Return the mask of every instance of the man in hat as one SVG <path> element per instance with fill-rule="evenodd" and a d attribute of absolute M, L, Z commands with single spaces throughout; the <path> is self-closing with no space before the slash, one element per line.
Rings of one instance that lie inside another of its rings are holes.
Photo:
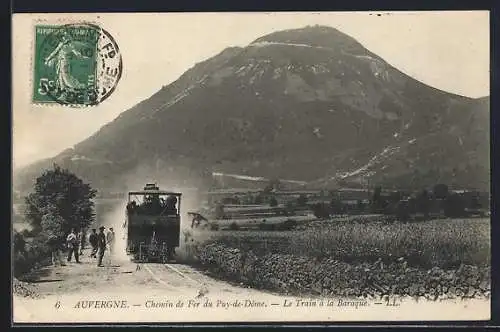
<path fill-rule="evenodd" d="M 111 228 L 110 226 L 109 231 L 106 235 L 106 240 L 110 254 L 111 255 L 113 254 L 115 242 L 115 235 L 114 231 L 112 227 Z"/>
<path fill-rule="evenodd" d="M 60 240 L 60 238 L 53 234 L 51 234 L 48 239 L 47 243 L 50 249 L 51 249 L 52 263 L 55 266 L 59 265 L 61 266 L 65 266 L 65 265 L 62 261 L 60 254 L 61 245 L 65 242 Z"/>
<path fill-rule="evenodd" d="M 83 256 L 83 244 L 84 234 L 82 230 L 80 230 L 77 234 L 77 244 L 80 257 L 82 254 Z"/>
<path fill-rule="evenodd" d="M 89 243 L 90 243 L 92 247 L 92 251 L 91 252 L 90 257 L 94 258 L 98 257 L 96 255 L 98 251 L 98 237 L 97 239 L 98 233 L 97 235 L 96 229 L 92 229 L 92 232 L 89 237 Z"/>
<path fill-rule="evenodd" d="M 99 233 L 97 235 L 97 243 L 99 251 L 98 262 L 98 266 L 101 267 L 103 266 L 102 263 L 103 256 L 106 249 L 106 236 L 104 233 L 105 226 L 101 226 L 99 229 Z"/>
<path fill-rule="evenodd" d="M 66 239 L 68 250 L 68 254 L 67 261 L 70 262 L 73 255 L 74 255 L 76 263 L 80 263 L 79 258 L 79 245 L 77 236 L 73 227 L 70 232 Z"/>

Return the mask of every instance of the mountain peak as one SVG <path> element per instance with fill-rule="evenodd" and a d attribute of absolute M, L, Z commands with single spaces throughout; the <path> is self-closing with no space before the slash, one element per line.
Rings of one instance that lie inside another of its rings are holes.
<path fill-rule="evenodd" d="M 216 172 L 257 177 L 291 179 L 327 185 L 332 182 L 396 184 L 408 188 L 419 188 L 441 182 L 456 186 L 468 187 L 480 185 L 488 187 L 489 145 L 483 143 L 489 139 L 488 99 L 475 100 L 467 99 L 433 89 L 403 74 L 366 49 L 354 39 L 333 28 L 321 26 L 308 26 L 303 28 L 273 32 L 256 40 L 247 47 L 226 49 L 186 71 L 181 77 L 131 109 L 68 152 L 27 168 L 22 176 L 29 187 L 32 183 L 32 175 L 54 162 L 72 170 L 98 188 L 111 188 L 150 177 L 166 178 L 182 185 L 205 186 L 206 174 Z"/>
<path fill-rule="evenodd" d="M 366 51 L 362 45 L 353 38 L 332 27 L 317 25 L 312 26 L 307 26 L 303 28 L 277 31 L 264 36 L 257 39 L 250 44 L 268 43 L 291 44 L 298 44 L 307 45 L 313 47 L 322 47 L 336 49 L 343 49 L 346 51 L 357 51 L 362 52 Z"/>

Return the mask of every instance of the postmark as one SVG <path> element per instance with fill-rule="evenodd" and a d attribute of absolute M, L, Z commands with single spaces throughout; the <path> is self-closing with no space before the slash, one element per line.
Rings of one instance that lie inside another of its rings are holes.
<path fill-rule="evenodd" d="M 112 94 L 120 79 L 122 72 L 122 57 L 118 46 L 112 35 L 98 25 L 87 23 L 53 25 L 43 24 L 35 25 L 35 35 L 33 77 L 33 94 L 32 102 L 36 104 L 58 104 L 70 106 L 92 106 L 100 104 Z"/>

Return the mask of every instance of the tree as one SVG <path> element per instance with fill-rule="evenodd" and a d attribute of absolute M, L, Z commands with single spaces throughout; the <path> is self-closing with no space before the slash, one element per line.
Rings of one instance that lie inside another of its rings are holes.
<path fill-rule="evenodd" d="M 397 219 L 401 221 L 406 221 L 410 218 L 408 201 L 400 201 L 396 203 L 395 202 L 396 206 L 395 211 Z"/>
<path fill-rule="evenodd" d="M 444 208 L 444 212 L 445 216 L 451 218 L 455 218 L 464 217 L 465 215 L 465 200 L 460 195 L 456 194 L 452 194 L 447 197 L 445 201 Z"/>
<path fill-rule="evenodd" d="M 220 203 L 217 203 L 215 206 L 215 218 L 218 219 L 224 219 L 225 214 L 224 211 L 224 205 Z"/>
<path fill-rule="evenodd" d="M 319 219 L 328 218 L 330 215 L 328 208 L 325 203 L 317 203 L 313 205 L 313 213 L 315 217 Z"/>
<path fill-rule="evenodd" d="M 342 214 L 343 212 L 343 206 L 342 202 L 339 197 L 334 197 L 330 202 L 330 209 L 333 215 L 334 214 Z"/>
<path fill-rule="evenodd" d="M 256 196 L 254 202 L 254 204 L 259 205 L 263 204 L 264 198 L 264 194 L 263 196 L 262 192 L 259 192 Z"/>
<path fill-rule="evenodd" d="M 269 203 L 271 207 L 274 207 L 278 206 L 278 202 L 276 198 L 273 196 L 271 196 L 270 200 L 269 198 Z"/>
<path fill-rule="evenodd" d="M 300 195 L 297 200 L 297 205 L 302 207 L 306 205 L 307 203 L 307 196 L 304 194 L 300 194 Z"/>
<path fill-rule="evenodd" d="M 45 210 L 41 222 L 41 233 L 39 233 L 47 238 L 56 237 L 54 238 L 63 239 L 65 234 L 72 228 L 77 228 L 67 223 L 65 219 L 61 217 L 58 213 L 57 207 L 53 205 L 49 205 Z"/>
<path fill-rule="evenodd" d="M 417 196 L 416 201 L 417 209 L 419 212 L 424 214 L 424 218 L 428 218 L 429 214 L 430 205 L 430 201 L 428 191 L 425 189 Z"/>
<path fill-rule="evenodd" d="M 470 198 L 469 206 L 472 210 L 473 209 L 477 210 L 482 208 L 482 205 L 480 201 L 480 194 L 477 192 L 473 192 Z"/>
<path fill-rule="evenodd" d="M 92 200 L 96 195 L 96 191 L 74 174 L 54 164 L 54 168 L 46 171 L 40 176 L 36 180 L 34 191 L 25 198 L 26 205 L 26 209 L 25 213 L 26 219 L 37 233 L 53 234 L 58 236 L 69 232 L 71 228 L 79 229 L 83 227 L 87 227 L 93 222 L 95 217 L 94 210 L 94 203 Z"/>
<path fill-rule="evenodd" d="M 363 201 L 358 199 L 356 205 L 357 212 L 363 212 L 364 210 L 364 205 Z"/>
<path fill-rule="evenodd" d="M 395 191 L 391 192 L 388 198 L 390 204 L 391 203 L 395 204 L 397 203 L 403 198 L 403 194 L 399 191 Z"/>
<path fill-rule="evenodd" d="M 373 194 L 371 203 L 373 212 L 381 213 L 388 205 L 386 200 L 382 198 L 382 190 L 381 186 L 377 186 L 375 189 Z"/>
<path fill-rule="evenodd" d="M 445 199 L 447 198 L 449 194 L 449 190 L 447 185 L 443 184 L 436 184 L 433 189 L 433 193 L 435 198 L 438 199 Z"/>
<path fill-rule="evenodd" d="M 279 180 L 280 179 L 271 179 L 264 189 L 264 193 L 268 194 L 274 191 L 276 191 L 280 190 L 281 184 Z"/>
<path fill-rule="evenodd" d="M 26 242 L 22 234 L 16 231 L 14 231 L 13 242 L 13 250 L 14 254 L 19 254 L 17 253 L 24 254 L 26 253 Z"/>
<path fill-rule="evenodd" d="M 381 186 L 377 186 L 374 191 L 372 198 L 372 203 L 375 204 L 380 201 L 381 197 L 381 193 L 382 189 Z"/>

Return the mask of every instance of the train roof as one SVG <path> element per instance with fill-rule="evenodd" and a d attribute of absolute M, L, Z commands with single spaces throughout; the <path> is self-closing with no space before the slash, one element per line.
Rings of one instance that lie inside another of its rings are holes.
<path fill-rule="evenodd" d="M 175 192 L 160 190 L 142 190 L 140 191 L 134 191 L 128 192 L 128 195 L 148 195 L 152 194 L 163 195 L 170 195 L 181 196 L 182 194 L 183 193 Z"/>

